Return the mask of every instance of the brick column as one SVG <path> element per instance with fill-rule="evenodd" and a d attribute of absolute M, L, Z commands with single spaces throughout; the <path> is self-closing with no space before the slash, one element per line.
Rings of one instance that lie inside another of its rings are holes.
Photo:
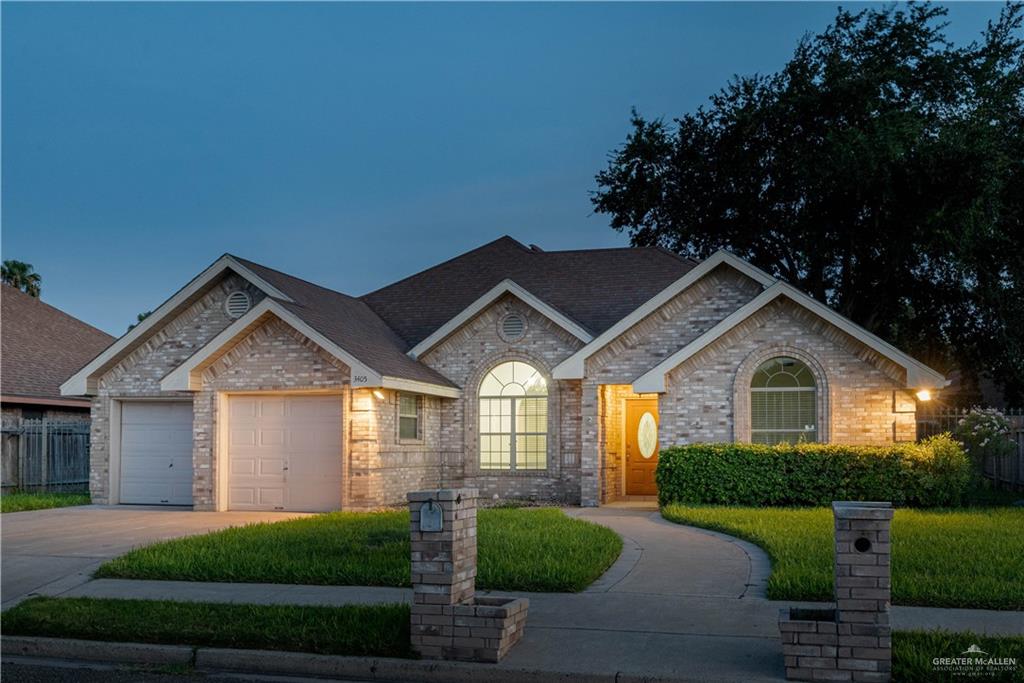
<path fill-rule="evenodd" d="M 892 660 L 890 615 L 891 579 L 891 556 L 890 529 L 893 512 L 890 502 L 833 502 L 835 528 L 835 590 L 838 638 L 837 669 L 852 671 L 852 681 L 890 681 Z"/>
<path fill-rule="evenodd" d="M 423 658 L 498 662 L 523 635 L 529 603 L 527 599 L 495 596 L 475 597 L 475 579 L 477 567 L 476 519 L 478 490 L 473 488 L 413 492 L 407 495 L 411 521 L 411 577 L 413 589 L 413 604 L 411 608 L 411 643 L 413 651 Z M 432 510 L 439 509 L 441 517 L 441 530 L 423 530 L 428 513 L 423 512 L 424 503 Z"/>
<path fill-rule="evenodd" d="M 600 505 L 600 453 L 599 386 L 591 380 L 584 380 L 582 384 L 581 405 L 581 444 L 580 467 L 580 505 L 584 507 L 594 507 Z"/>
<path fill-rule="evenodd" d="M 408 493 L 411 523 L 411 578 L 414 592 L 411 622 L 411 634 L 413 649 L 422 657 L 442 657 L 453 645 L 452 607 L 473 600 L 475 592 L 476 560 L 476 515 L 477 489 L 463 488 Z M 430 501 L 440 508 L 443 527 L 440 532 L 425 532 L 420 530 L 420 512 L 423 505 Z"/>

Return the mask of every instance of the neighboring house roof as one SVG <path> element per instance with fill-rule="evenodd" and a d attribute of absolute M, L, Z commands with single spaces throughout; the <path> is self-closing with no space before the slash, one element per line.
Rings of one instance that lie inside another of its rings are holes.
<path fill-rule="evenodd" d="M 0 287 L 0 300 L 2 307 L 0 318 L 0 338 L 2 345 L 0 352 L 0 392 L 5 403 L 36 403 L 56 405 L 67 405 L 69 401 L 61 396 L 60 385 L 86 362 L 95 356 L 114 341 L 114 337 L 73 317 L 54 307 L 11 286 L 5 284 Z"/>
<path fill-rule="evenodd" d="M 596 336 L 694 267 L 696 263 L 659 248 L 622 248 L 564 251 L 546 251 L 525 246 L 507 235 L 469 252 L 361 297 L 374 311 L 413 348 L 504 280 L 509 279 Z"/>

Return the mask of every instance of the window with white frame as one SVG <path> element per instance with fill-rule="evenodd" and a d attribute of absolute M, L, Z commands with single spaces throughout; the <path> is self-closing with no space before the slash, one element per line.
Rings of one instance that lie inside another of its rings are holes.
<path fill-rule="evenodd" d="M 415 440 L 420 438 L 419 422 L 420 420 L 420 397 L 412 394 L 399 394 L 398 403 L 399 438 L 403 440 Z"/>
<path fill-rule="evenodd" d="M 766 444 L 812 442 L 818 440 L 816 383 L 813 374 L 805 363 L 790 357 L 777 357 L 762 363 L 755 372 L 751 384 L 751 442 Z"/>
<path fill-rule="evenodd" d="M 548 398 L 546 380 L 535 367 L 520 361 L 508 361 L 495 366 L 481 381 L 479 392 L 479 432 L 480 444 L 479 463 L 482 470 L 542 470 L 547 468 Z"/>

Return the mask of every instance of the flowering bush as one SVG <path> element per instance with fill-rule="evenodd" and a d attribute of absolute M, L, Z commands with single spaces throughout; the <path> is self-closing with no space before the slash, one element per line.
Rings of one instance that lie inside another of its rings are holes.
<path fill-rule="evenodd" d="M 982 477 L 984 465 L 988 458 L 996 458 L 1013 454 L 1017 446 L 1012 438 L 1010 423 L 1004 415 L 996 409 L 975 407 L 959 421 L 954 435 L 960 442 L 973 464 L 976 476 Z"/>

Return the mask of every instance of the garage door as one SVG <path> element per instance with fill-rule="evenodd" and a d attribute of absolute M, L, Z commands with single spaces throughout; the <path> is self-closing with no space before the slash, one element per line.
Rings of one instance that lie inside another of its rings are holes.
<path fill-rule="evenodd" d="M 314 511 L 337 510 L 341 505 L 342 422 L 340 398 L 335 396 L 234 396 L 229 398 L 229 479 L 228 505 L 230 509 Z"/>
<path fill-rule="evenodd" d="M 192 436 L 193 414 L 191 402 L 123 402 L 121 408 L 120 503 L 191 505 L 193 476 L 192 463 Z"/>

